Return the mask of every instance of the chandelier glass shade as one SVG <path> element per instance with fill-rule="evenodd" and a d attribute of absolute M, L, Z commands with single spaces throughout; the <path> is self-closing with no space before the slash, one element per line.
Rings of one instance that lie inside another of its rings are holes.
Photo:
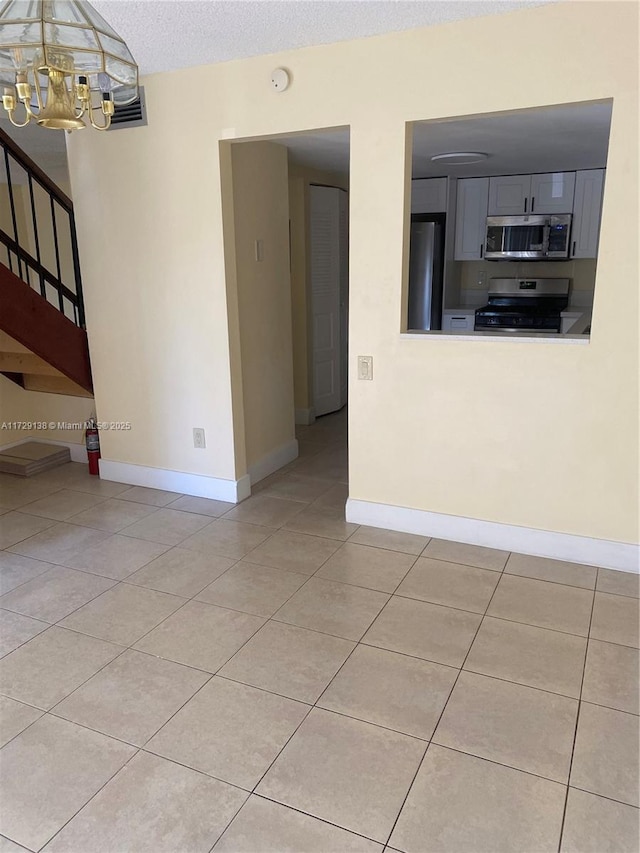
<path fill-rule="evenodd" d="M 41 126 L 56 129 L 71 130 L 85 128 L 87 119 L 95 129 L 108 129 L 115 105 L 126 105 L 138 98 L 138 68 L 125 42 L 87 1 L 75 0 L 0 0 L 0 88 L 3 106 L 13 124 L 20 127 L 33 120 Z"/>

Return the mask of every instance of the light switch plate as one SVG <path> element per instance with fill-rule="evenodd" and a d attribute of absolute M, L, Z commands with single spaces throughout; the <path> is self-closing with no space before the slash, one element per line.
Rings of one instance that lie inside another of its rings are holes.
<path fill-rule="evenodd" d="M 373 380 L 373 356 L 358 356 L 358 380 Z"/>
<path fill-rule="evenodd" d="M 195 448 L 200 449 L 206 449 L 205 434 L 205 430 L 202 428 L 193 428 L 193 443 Z"/>

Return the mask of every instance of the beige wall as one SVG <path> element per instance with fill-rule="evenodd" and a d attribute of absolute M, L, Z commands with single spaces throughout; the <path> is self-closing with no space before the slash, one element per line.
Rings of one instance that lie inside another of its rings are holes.
<path fill-rule="evenodd" d="M 311 321 L 309 247 L 310 236 L 309 219 L 309 185 L 320 184 L 348 190 L 348 175 L 314 169 L 290 162 L 289 167 L 289 202 L 291 237 L 291 277 L 292 299 L 294 388 L 295 405 L 296 410 L 306 410 L 312 408 Z"/>
<path fill-rule="evenodd" d="M 234 144 L 231 151 L 235 252 L 234 274 L 237 289 L 246 463 L 248 470 L 294 439 L 293 371 L 288 226 L 289 222 L 287 149 L 282 146 L 265 142 Z M 256 258 L 256 241 L 262 243 L 262 261 Z"/>
<path fill-rule="evenodd" d="M 238 477 L 232 406 L 233 326 L 228 319 L 217 140 L 347 125 L 351 126 L 350 377 L 350 493 L 353 498 L 626 542 L 637 541 L 638 177 L 638 6 L 634 3 L 566 2 L 375 38 L 153 76 L 145 80 L 150 126 L 106 134 L 75 134 L 70 138 L 71 176 L 79 225 L 98 416 L 134 421 L 134 432 L 105 438 L 103 454 L 112 459 L 221 477 Z M 614 101 L 592 335 L 589 345 L 404 338 L 399 334 L 407 226 L 406 122 L 609 98 Z M 496 87 L 495 63 L 487 61 L 487 44 L 500 44 L 500 67 L 518 68 L 529 54 L 554 74 L 504 75 Z M 293 84 L 284 94 L 269 90 L 269 72 L 279 64 L 292 70 Z M 374 382 L 355 382 L 355 360 L 358 353 L 374 356 Z M 209 432 L 207 452 L 193 451 L 190 428 L 203 425 Z M 443 84 L 426 90 L 415 81 L 435 79 Z M 119 247 L 105 264 L 104 245 Z M 340 69 L 334 86 L 327 69 Z M 202 91 L 207 91 L 207 111 L 201 110 Z"/>

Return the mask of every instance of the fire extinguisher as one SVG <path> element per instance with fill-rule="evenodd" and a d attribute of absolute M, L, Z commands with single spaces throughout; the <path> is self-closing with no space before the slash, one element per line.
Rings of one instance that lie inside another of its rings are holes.
<path fill-rule="evenodd" d="M 100 450 L 99 435 L 95 420 L 91 417 L 87 423 L 85 435 L 87 455 L 88 455 L 89 471 L 90 475 L 99 475 L 99 466 Z"/>

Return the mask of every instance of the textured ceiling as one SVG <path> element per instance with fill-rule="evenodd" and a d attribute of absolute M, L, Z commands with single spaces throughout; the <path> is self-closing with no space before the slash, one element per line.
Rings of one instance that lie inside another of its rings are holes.
<path fill-rule="evenodd" d="M 526 7 L 540 5 L 553 0 L 420 0 L 98 0 L 97 0 L 93 0 L 93 5 L 127 42 L 144 74 L 265 54 L 312 45 L 335 42 L 449 22 L 466 18 L 504 13 Z M 1 114 L 0 127 L 9 132 L 30 156 L 47 171 L 56 172 L 66 167 L 65 135 L 61 132 L 44 130 L 33 125 L 15 130 Z M 316 158 L 319 168 L 346 168 L 349 153 L 343 142 L 323 136 L 320 147 L 311 139 L 299 139 L 300 150 Z"/>
<path fill-rule="evenodd" d="M 526 0 L 522 2 L 502 0 L 257 0 L 105 0 L 93 0 L 92 4 L 125 40 L 144 74 L 261 55 L 313 45 L 337 42 L 475 17 L 503 13 L 530 6 L 540 5 L 550 0 Z"/>

